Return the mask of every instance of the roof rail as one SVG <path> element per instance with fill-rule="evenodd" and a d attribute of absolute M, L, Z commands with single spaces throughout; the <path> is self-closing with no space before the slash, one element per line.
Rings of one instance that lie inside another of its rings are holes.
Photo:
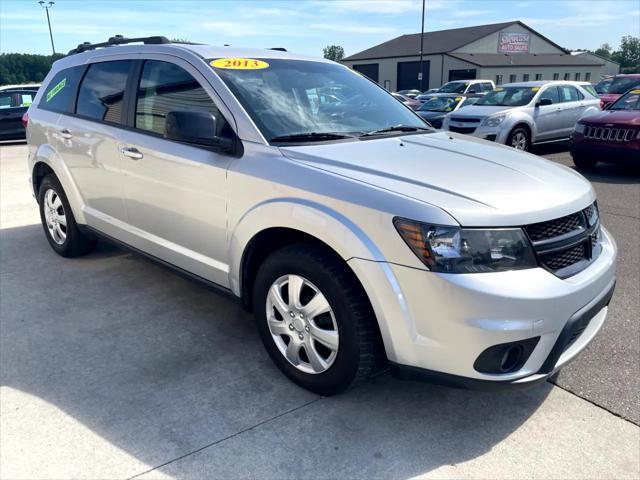
<path fill-rule="evenodd" d="M 278 51 L 287 52 L 286 48 L 280 47 L 271 47 L 273 48 L 269 48 L 269 50 Z"/>
<path fill-rule="evenodd" d="M 133 43 L 154 44 L 168 44 L 172 43 L 170 40 L 163 36 L 156 36 L 133 38 L 127 38 L 119 34 L 109 38 L 107 42 L 92 44 L 89 42 L 80 43 L 76 48 L 69 51 L 67 55 L 71 55 L 100 48 Z"/>

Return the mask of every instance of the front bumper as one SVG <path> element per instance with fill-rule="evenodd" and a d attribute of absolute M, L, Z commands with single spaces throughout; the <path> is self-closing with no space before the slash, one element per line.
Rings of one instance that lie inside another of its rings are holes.
<path fill-rule="evenodd" d="M 615 284 L 616 245 L 607 231 L 602 229 L 602 252 L 588 268 L 567 279 L 561 279 L 541 268 L 485 274 L 442 274 L 414 268 L 355 259 L 349 261 L 363 283 L 377 315 L 388 358 L 394 371 L 401 376 L 420 374 L 438 382 L 477 388 L 486 381 L 490 387 L 518 386 L 542 381 L 570 361 L 591 342 L 605 321 L 608 303 Z M 478 372 L 473 365 L 483 351 L 498 344 L 522 341 L 533 337 L 541 337 L 520 369 L 507 373 L 491 374 Z M 579 335 L 567 349 L 564 338 L 571 325 L 585 319 L 589 320 Z"/>
<path fill-rule="evenodd" d="M 631 164 L 637 165 L 640 161 L 640 141 L 631 142 L 625 146 L 601 143 L 594 143 L 586 141 L 582 141 L 572 138 L 571 148 L 570 151 L 572 156 L 592 158 L 596 159 L 601 162 L 608 163 Z"/>

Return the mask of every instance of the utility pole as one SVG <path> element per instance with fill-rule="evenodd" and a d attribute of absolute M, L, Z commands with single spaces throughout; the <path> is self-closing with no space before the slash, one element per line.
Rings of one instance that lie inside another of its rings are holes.
<path fill-rule="evenodd" d="M 420 41 L 420 75 L 419 73 L 420 91 L 423 92 L 424 81 L 423 60 L 423 49 L 424 31 L 425 9 L 425 1 L 427 0 L 422 0 L 422 23 Z"/>
<path fill-rule="evenodd" d="M 49 12 L 48 10 L 56 3 L 53 1 L 46 2 L 43 0 L 39 0 L 39 5 L 45 9 L 48 25 L 50 35 L 50 39 L 53 53 L 55 56 L 55 50 L 50 20 Z"/>

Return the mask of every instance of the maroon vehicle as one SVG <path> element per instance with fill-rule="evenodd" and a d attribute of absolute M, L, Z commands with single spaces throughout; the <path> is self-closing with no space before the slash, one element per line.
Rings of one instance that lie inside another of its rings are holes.
<path fill-rule="evenodd" d="M 613 79 L 606 92 L 606 93 L 599 94 L 601 101 L 601 108 L 604 109 L 609 105 L 616 101 L 619 98 L 626 92 L 632 88 L 640 87 L 640 74 L 621 74 L 613 77 Z"/>
<path fill-rule="evenodd" d="M 407 106 L 413 110 L 417 110 L 422 104 L 422 102 L 420 101 L 398 93 L 392 93 L 392 97 L 393 96 L 399 101 Z"/>
<path fill-rule="evenodd" d="M 634 163 L 640 166 L 640 87 L 628 92 L 602 112 L 579 120 L 571 137 L 571 153 L 574 162 L 578 169 L 586 169 L 593 168 L 598 162 L 611 163 Z"/>

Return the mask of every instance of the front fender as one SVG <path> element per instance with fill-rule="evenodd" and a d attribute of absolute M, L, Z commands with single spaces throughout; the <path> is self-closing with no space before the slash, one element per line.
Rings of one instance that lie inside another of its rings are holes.
<path fill-rule="evenodd" d="M 385 261 L 383 254 L 363 230 L 342 214 L 324 205 L 308 200 L 293 198 L 275 198 L 258 204 L 244 214 L 237 223 L 231 234 L 229 251 L 230 267 L 230 285 L 235 295 L 240 295 L 241 289 L 240 273 L 243 254 L 246 247 L 257 234 L 264 230 L 275 227 L 288 228 L 308 234 L 328 245 L 346 261 L 354 257 L 377 261 Z"/>
<path fill-rule="evenodd" d="M 62 158 L 51 144 L 46 143 L 39 146 L 35 151 L 32 158 L 29 159 L 29 164 L 31 179 L 31 185 L 34 185 L 33 180 L 34 170 L 39 163 L 44 163 L 52 170 L 60 182 L 63 188 L 73 213 L 76 222 L 80 224 L 86 224 L 84 213 L 82 208 L 84 204 L 82 197 L 67 166 Z M 37 199 L 37 192 L 34 191 L 35 195 Z"/>

